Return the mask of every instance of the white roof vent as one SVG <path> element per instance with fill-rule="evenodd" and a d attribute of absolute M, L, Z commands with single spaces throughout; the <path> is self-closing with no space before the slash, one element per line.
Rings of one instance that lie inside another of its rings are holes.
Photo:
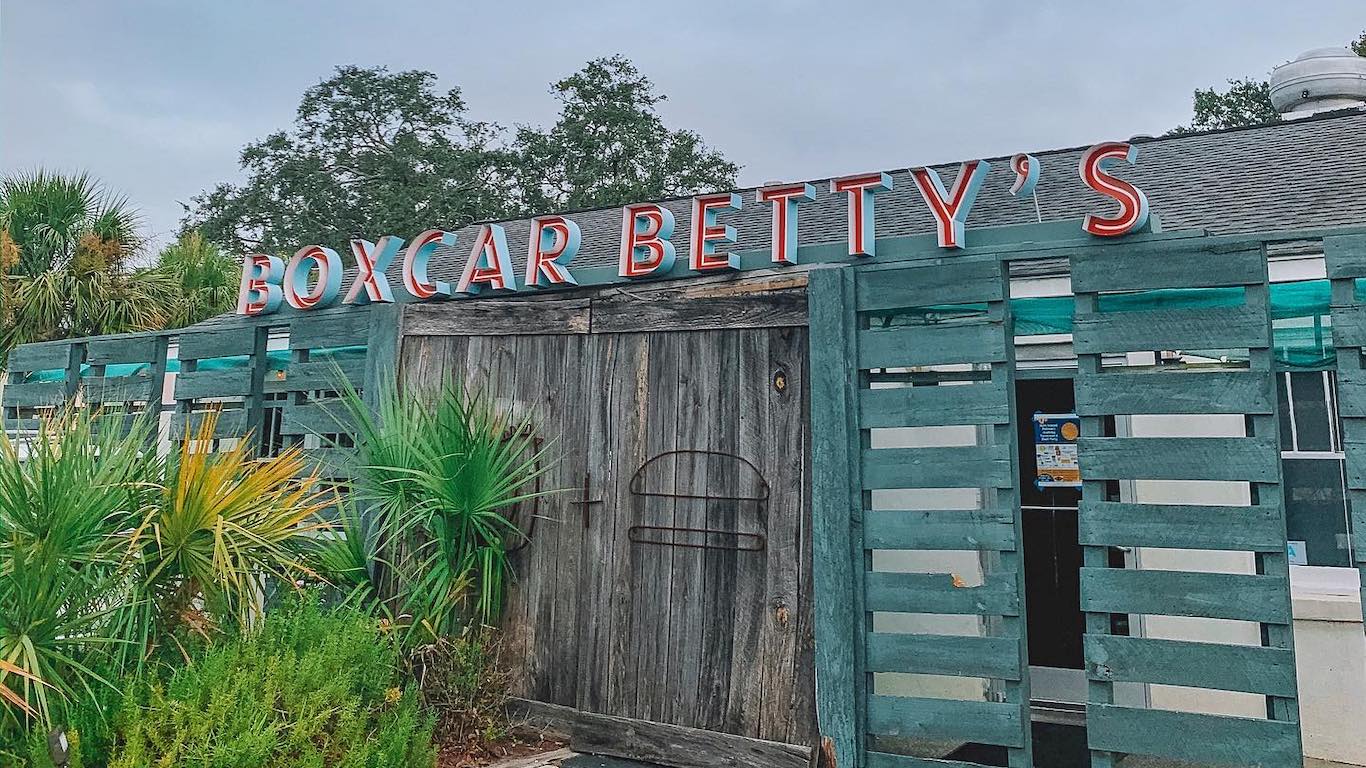
<path fill-rule="evenodd" d="M 1346 47 L 1327 47 L 1307 51 L 1292 61 L 1274 68 L 1270 82 L 1270 95 L 1273 104 L 1285 119 L 1293 119 L 1324 111 L 1359 106 L 1366 103 L 1366 57 L 1359 56 Z"/>

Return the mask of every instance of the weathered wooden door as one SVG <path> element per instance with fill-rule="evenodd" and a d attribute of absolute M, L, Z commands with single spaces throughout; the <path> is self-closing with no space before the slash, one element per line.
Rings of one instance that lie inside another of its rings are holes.
<path fill-rule="evenodd" d="M 808 745 L 815 730 L 811 650 L 805 297 L 789 288 L 778 304 L 766 290 L 715 298 L 662 296 L 642 311 L 639 299 L 604 296 L 548 302 L 490 302 L 482 312 L 451 304 L 408 311 L 402 355 L 404 383 L 418 387 L 450 374 L 485 389 L 505 407 L 530 412 L 551 456 L 544 487 L 561 490 L 519 510 L 519 523 L 530 538 L 513 559 L 518 578 L 509 595 L 504 635 L 518 695 L 576 709 Z M 496 329 L 517 329 L 518 335 L 489 335 Z"/>

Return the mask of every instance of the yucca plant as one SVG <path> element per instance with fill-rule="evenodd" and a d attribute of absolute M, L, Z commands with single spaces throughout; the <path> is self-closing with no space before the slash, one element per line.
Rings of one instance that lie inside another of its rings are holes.
<path fill-rule="evenodd" d="M 238 440 L 233 447 L 210 452 L 217 423 L 217 413 L 205 413 L 198 427 L 165 462 L 164 478 L 152 507 L 130 539 L 130 554 L 140 567 L 138 589 L 155 609 L 162 628 L 185 628 L 205 635 L 224 620 L 245 628 L 257 612 L 262 578 L 273 577 L 289 585 L 310 572 L 301 555 L 300 540 L 326 526 L 320 513 L 334 502 L 335 494 L 322 489 L 314 476 L 303 476 L 307 463 L 300 447 L 290 447 L 275 457 L 256 459 L 249 439 Z"/>
<path fill-rule="evenodd" d="M 101 670 L 112 662 L 125 639 L 118 634 L 114 614 L 129 603 L 130 574 L 123 561 L 123 537 L 136 526 L 143 505 L 150 496 L 146 462 L 142 454 L 143 443 L 122 437 L 116 429 L 99 429 L 100 417 L 81 411 L 68 409 L 43 422 L 35 435 L 14 439 L 0 433 L 0 689 L 11 715 L 49 720 L 53 707 L 51 695 L 70 697 L 89 692 L 93 684 L 108 684 Z"/>
<path fill-rule="evenodd" d="M 355 490 L 356 502 L 365 505 L 379 535 L 367 537 L 368 547 L 358 550 L 359 558 L 389 568 L 392 582 L 385 589 L 397 614 L 411 617 L 412 641 L 453 635 L 469 624 L 491 624 L 500 613 L 509 568 L 507 546 L 521 535 L 507 515 L 510 508 L 543 492 L 532 487 L 542 473 L 546 450 L 536 442 L 528 419 L 501 412 L 483 397 L 468 392 L 457 382 L 446 380 L 436 391 L 419 398 L 390 391 L 380 393 L 374 410 L 351 388 L 342 392 L 356 427 L 360 474 Z M 388 558 L 379 562 L 379 550 Z"/>

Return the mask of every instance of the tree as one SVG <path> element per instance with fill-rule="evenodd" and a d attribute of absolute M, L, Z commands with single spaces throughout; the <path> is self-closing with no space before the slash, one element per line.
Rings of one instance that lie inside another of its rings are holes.
<path fill-rule="evenodd" d="M 508 214 L 509 202 L 503 181 L 506 154 L 493 145 L 497 127 L 469 119 L 459 88 L 438 94 L 433 73 L 418 71 L 391 73 L 386 69 L 346 66 L 303 94 L 292 130 L 278 132 L 244 148 L 239 161 L 248 178 L 241 186 L 226 183 L 194 198 L 183 224 L 235 253 L 257 251 L 282 255 L 308 243 L 338 244 L 354 237 L 394 233 L 409 236 L 432 226 L 455 228 L 479 218 Z"/>
<path fill-rule="evenodd" d="M 584 68 L 552 85 L 552 92 L 562 105 L 558 122 L 546 132 L 525 126 L 518 128 L 513 148 L 518 163 L 515 171 L 522 208 L 528 211 L 601 207 L 734 187 L 739 167 L 705 145 L 697 132 L 667 129 L 655 107 L 667 98 L 656 92 L 653 83 L 623 56 L 591 60 Z"/>
<path fill-rule="evenodd" d="M 240 263 L 207 239 L 198 230 L 187 230 L 181 234 L 178 240 L 164 248 L 159 255 L 155 269 L 175 282 L 177 289 L 166 327 L 173 328 L 194 324 L 231 310 L 236 300 Z"/>
<path fill-rule="evenodd" d="M 1169 131 L 1169 135 L 1227 128 L 1261 125 L 1280 121 L 1280 114 L 1271 102 L 1269 81 L 1245 78 L 1237 80 L 1228 80 L 1228 90 L 1218 91 L 1214 87 L 1195 90 L 1193 98 L 1194 119 L 1189 126 L 1179 126 Z M 1360 56 L 1366 56 L 1366 31 L 1354 42 L 1349 44 L 1350 49 Z"/>
<path fill-rule="evenodd" d="M 87 174 L 66 175 L 40 170 L 0 179 L 0 353 L 24 342 L 155 329 L 164 325 L 174 286 L 164 275 L 134 267 L 143 244 L 137 233 L 138 218 L 125 198 L 107 192 Z"/>

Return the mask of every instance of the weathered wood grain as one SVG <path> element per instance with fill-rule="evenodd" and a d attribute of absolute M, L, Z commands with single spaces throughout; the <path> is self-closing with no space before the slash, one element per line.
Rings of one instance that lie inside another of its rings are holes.
<path fill-rule="evenodd" d="M 1019 705 L 1014 704 L 978 701 L 919 698 L 873 695 L 868 698 L 868 732 L 876 735 L 944 742 L 958 740 L 1012 747 L 1022 747 L 1027 736 Z"/>
<path fill-rule="evenodd" d="M 986 488 L 1011 487 L 1015 481 L 1008 446 L 985 445 L 945 447 L 865 449 L 862 453 L 862 482 L 865 489 L 934 488 Z"/>
<path fill-rule="evenodd" d="M 59 341 L 20 345 L 9 352 L 6 370 L 11 373 L 64 369 L 68 364 L 72 342 Z"/>
<path fill-rule="evenodd" d="M 982 585 L 968 587 L 961 576 L 949 573 L 905 573 L 876 571 L 865 574 L 865 591 L 868 611 L 946 614 L 973 614 L 1011 616 L 1020 614 L 1020 605 L 1013 576 L 1007 577 L 1002 574 L 989 574 Z"/>
<path fill-rule="evenodd" d="M 1119 437 L 1111 438 L 1082 436 L 1079 440 L 1079 458 L 1082 476 L 1089 479 L 1209 480 L 1263 482 L 1273 483 L 1279 481 L 1280 473 L 1278 442 L 1275 437 L 1226 438 L 1222 437 L 1161 438 L 1155 437 L 1143 438 Z"/>
<path fill-rule="evenodd" d="M 227 357 L 248 356 L 255 350 L 255 333 L 237 328 L 231 329 L 186 331 L 180 334 L 177 339 L 178 359 L 182 361 Z"/>
<path fill-rule="evenodd" d="M 1270 330 L 1265 308 L 1245 305 L 1229 307 L 1122 312 L 1087 313 L 1075 315 L 1073 326 L 1073 347 L 1077 354 L 1093 354 L 1159 350 L 1218 350 L 1268 347 Z"/>
<path fill-rule="evenodd" d="M 809 748 L 635 719 L 591 713 L 524 700 L 514 701 L 514 711 L 536 723 L 546 722 L 571 733 L 570 748 L 580 752 L 644 761 L 669 768 L 807 768 L 810 758 Z"/>
<path fill-rule="evenodd" d="M 869 633 L 866 637 L 867 649 L 867 668 L 869 672 L 894 672 L 979 677 L 1017 681 L 1021 679 L 1020 644 L 1019 638 L 954 635 Z"/>
<path fill-rule="evenodd" d="M 857 310 L 861 312 L 942 305 L 983 303 L 1002 300 L 1004 296 L 1004 285 L 1001 279 L 1002 263 L 996 260 L 956 263 L 950 266 L 940 264 L 889 269 L 859 269 L 855 276 Z"/>
<path fill-rule="evenodd" d="M 1257 765 L 1269 768 L 1298 768 L 1303 765 L 1297 723 L 1096 704 L 1088 706 L 1088 738 L 1091 749 L 1159 756 L 1200 763 L 1231 765 Z"/>
<path fill-rule="evenodd" d="M 594 300 L 592 307 L 592 333 L 632 333 L 658 331 L 684 331 L 801 326 L 806 324 L 807 302 L 805 290 L 790 290 L 751 295 L 698 297 L 682 300 L 661 291 L 636 292 L 624 290 L 606 293 Z"/>
<path fill-rule="evenodd" d="M 1257 284 L 1266 280 L 1266 259 L 1260 243 L 1254 242 L 1212 246 L 1197 241 L 1189 245 L 1170 247 L 1139 260 L 1131 249 L 1123 247 L 1099 249 L 1085 253 L 1085 257 L 1072 260 L 1071 283 L 1075 292 L 1120 291 L 1217 287 Z"/>
<path fill-rule="evenodd" d="M 1014 526 L 1014 511 L 1005 509 L 981 509 L 977 510 L 867 510 L 864 514 L 864 544 L 868 550 L 959 550 L 1010 551 L 1016 549 Z"/>
<path fill-rule="evenodd" d="M 931 386 L 911 386 L 864 389 L 859 392 L 859 409 L 860 425 L 865 428 L 907 427 L 1009 423 L 1009 396 L 1003 383 L 985 381 L 960 384 L 943 384 Z"/>
<path fill-rule="evenodd" d="M 176 400 L 188 400 L 205 398 L 242 397 L 250 395 L 252 383 L 252 371 L 250 366 L 218 369 L 182 371 L 175 378 L 174 392 Z"/>
<path fill-rule="evenodd" d="M 1082 376 L 1075 383 L 1076 408 L 1078 415 L 1183 414 L 1270 414 L 1275 412 L 1276 399 L 1274 378 L 1265 372 L 1220 370 L 1204 372 L 1107 373 L 1097 376 Z"/>
<path fill-rule="evenodd" d="M 1162 684 L 1247 692 L 1275 696 L 1293 697 L 1297 694 L 1293 652 L 1283 648 L 1206 643 L 1152 638 L 1108 635 L 1086 635 L 1085 640 L 1088 676 L 1094 680 Z"/>
<path fill-rule="evenodd" d="M 1254 506 L 1168 505 L 1096 501 L 1084 499 L 1079 520 L 1082 545 L 1177 548 L 1243 551 L 1281 551 L 1284 547 L 1285 530 L 1283 512 L 1278 505 Z"/>
<path fill-rule="evenodd" d="M 907 325 L 862 330 L 857 333 L 857 368 L 874 369 L 1002 361 L 1006 359 L 1003 333 L 999 325 L 988 322 L 955 322 L 935 325 Z"/>
<path fill-rule="evenodd" d="M 163 383 L 160 376 L 154 379 L 151 375 L 135 375 L 130 376 L 114 377 L 91 376 L 82 380 L 82 395 L 86 402 L 93 404 L 115 404 L 119 403 L 160 401 Z"/>
<path fill-rule="evenodd" d="M 411 336 L 464 335 L 468 336 L 518 334 L 530 335 L 539 334 L 559 335 L 589 333 L 591 300 L 586 298 L 561 300 L 459 300 L 413 304 L 406 307 L 403 319 L 403 334 Z"/>
<path fill-rule="evenodd" d="M 1084 611 L 1100 613 L 1123 613 L 1203 617 L 1285 624 L 1290 622 L 1289 603 L 1284 598 L 1289 586 L 1285 577 L 1268 575 L 1166 571 L 1084 567 L 1081 571 L 1081 606 Z"/>
<path fill-rule="evenodd" d="M 159 334 L 130 334 L 125 336 L 92 339 L 87 342 L 86 362 L 92 365 L 102 365 L 156 362 L 160 356 L 165 354 L 167 336 Z"/>

